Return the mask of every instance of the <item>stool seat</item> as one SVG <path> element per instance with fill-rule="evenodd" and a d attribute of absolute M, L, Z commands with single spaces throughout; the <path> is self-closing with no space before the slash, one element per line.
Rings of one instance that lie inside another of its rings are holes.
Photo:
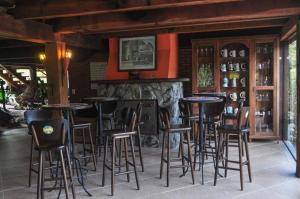
<path fill-rule="evenodd" d="M 46 145 L 40 145 L 39 147 L 35 146 L 34 149 L 38 151 L 49 151 L 55 149 L 62 149 L 66 146 L 62 145 L 58 145 L 55 143 L 50 143 Z"/>
<path fill-rule="evenodd" d="M 180 118 L 185 119 L 187 119 L 193 121 L 198 121 L 199 119 L 199 115 L 192 115 L 190 116 L 180 116 Z"/>
<path fill-rule="evenodd" d="M 168 131 L 170 133 L 181 131 L 187 131 L 191 130 L 191 127 L 187 125 L 181 124 L 177 124 L 173 125 L 169 125 L 171 126 L 168 128 L 161 128 L 162 131 Z"/>
<path fill-rule="evenodd" d="M 73 124 L 72 127 L 75 128 L 85 128 L 92 125 L 90 124 L 92 123 L 84 123 L 80 124 Z"/>
<path fill-rule="evenodd" d="M 251 130 L 248 128 L 239 129 L 237 126 L 233 125 L 224 125 L 217 128 L 217 129 L 223 133 L 237 134 L 242 133 L 247 133 Z"/>

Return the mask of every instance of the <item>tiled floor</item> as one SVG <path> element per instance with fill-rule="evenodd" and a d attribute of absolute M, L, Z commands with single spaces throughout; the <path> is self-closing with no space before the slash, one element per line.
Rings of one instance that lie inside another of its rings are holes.
<path fill-rule="evenodd" d="M 171 185 L 169 188 L 165 187 L 165 179 L 162 180 L 158 179 L 159 171 L 160 149 L 144 148 L 144 154 L 146 171 L 143 173 L 139 173 L 141 188 L 140 192 L 136 190 L 135 182 L 133 176 L 131 183 L 127 183 L 124 176 L 118 177 L 115 189 L 115 197 L 110 196 L 109 176 L 107 176 L 107 183 L 104 188 L 99 186 L 101 177 L 101 164 L 98 164 L 98 172 L 88 172 L 87 186 L 94 197 L 88 197 L 78 185 L 76 185 L 77 198 L 132 198 L 148 198 L 157 199 L 168 198 L 177 199 L 190 198 L 213 199 L 217 198 L 228 199 L 238 198 L 243 199 L 300 199 L 300 179 L 294 178 L 295 162 L 282 143 L 270 142 L 255 142 L 250 144 L 250 153 L 252 162 L 253 182 L 249 184 L 247 176 L 247 172 L 245 172 L 245 186 L 244 191 L 240 191 L 238 172 L 230 172 L 226 179 L 219 179 L 217 186 L 213 186 L 213 170 L 212 165 L 205 165 L 205 185 L 200 185 L 200 173 L 196 171 L 196 184 L 192 186 L 190 175 L 180 178 L 179 177 L 181 170 L 171 170 Z M 26 129 L 18 129 L 0 136 L 0 199 L 31 199 L 36 197 L 36 175 L 34 175 L 34 185 L 30 188 L 27 187 L 28 175 L 28 165 L 30 137 L 26 133 Z M 46 192 L 46 198 L 57 198 L 57 192 Z"/>

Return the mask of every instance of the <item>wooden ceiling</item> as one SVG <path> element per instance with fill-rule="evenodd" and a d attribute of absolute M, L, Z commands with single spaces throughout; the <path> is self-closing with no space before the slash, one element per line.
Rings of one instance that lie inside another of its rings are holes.
<path fill-rule="evenodd" d="M 79 47 L 97 48 L 96 42 L 90 42 L 103 37 L 140 35 L 162 33 L 177 33 L 208 32 L 230 30 L 262 28 L 271 28 L 278 27 L 282 28 L 282 34 L 286 36 L 295 28 L 294 24 L 295 20 L 300 14 L 300 0 L 62 0 L 15 0 L 15 6 L 9 8 L 6 14 L 0 14 L 0 37 L 24 40 L 34 42 L 44 43 L 59 40 L 63 40 Z"/>
<path fill-rule="evenodd" d="M 15 8 L 9 10 L 9 14 L 13 15 L 16 19 L 34 20 L 51 25 L 55 33 L 64 34 L 72 34 L 76 33 L 91 34 L 101 34 L 104 36 L 111 36 L 141 34 L 173 32 L 183 33 L 184 32 L 196 32 L 215 31 L 227 29 L 242 29 L 268 27 L 283 27 L 288 21 L 291 16 L 296 16 L 300 14 L 300 0 L 108 0 L 42 0 L 15 0 Z"/>

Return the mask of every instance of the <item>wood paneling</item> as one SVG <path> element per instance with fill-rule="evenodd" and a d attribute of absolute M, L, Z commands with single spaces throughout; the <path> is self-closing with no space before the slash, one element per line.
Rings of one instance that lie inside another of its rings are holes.
<path fill-rule="evenodd" d="M 90 0 L 63 0 L 65 1 L 57 0 L 52 0 L 47 2 L 39 0 L 33 0 L 29 1 L 17 1 L 17 5 L 13 12 L 15 16 L 19 18 L 32 19 L 49 19 L 61 17 L 69 17 L 89 15 L 102 14 L 122 12 L 133 11 L 137 11 L 155 9 L 169 8 L 200 5 L 232 2 L 243 1 L 241 0 L 153 0 L 149 1 L 135 0 L 120 1 Z"/>
<path fill-rule="evenodd" d="M 253 0 L 251 1 L 244 1 L 232 3 L 222 4 L 187 7 L 175 8 L 168 8 L 161 10 L 153 10 L 143 11 L 143 16 L 135 20 L 133 20 L 128 17 L 128 13 L 111 13 L 103 15 L 81 16 L 83 17 L 66 18 L 55 21 L 55 31 L 62 33 L 85 32 L 116 32 L 124 30 L 135 31 L 148 29 L 149 30 L 163 28 L 172 28 L 180 26 L 191 25 L 210 24 L 222 22 L 247 21 L 261 19 L 286 17 L 300 14 L 300 1 L 288 0 L 283 1 L 279 0 L 269 1 Z"/>
<path fill-rule="evenodd" d="M 56 39 L 55 38 L 53 32 L 52 27 L 46 24 L 41 23 L 29 20 L 17 20 L 12 17 L 8 15 L 2 15 L 4 14 L 0 15 L 0 37 L 4 37 L 5 38 L 22 40 L 27 41 L 39 43 L 52 42 Z"/>
<path fill-rule="evenodd" d="M 298 18 L 297 25 L 297 54 L 296 52 L 297 58 L 297 96 L 297 134 L 296 144 L 297 150 L 297 157 L 296 176 L 300 178 L 300 116 L 299 118 L 300 114 L 300 89 L 299 91 L 300 85 L 300 18 Z"/>

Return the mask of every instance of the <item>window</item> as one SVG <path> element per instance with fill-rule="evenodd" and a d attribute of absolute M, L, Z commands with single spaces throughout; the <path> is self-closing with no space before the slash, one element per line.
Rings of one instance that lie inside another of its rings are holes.
<path fill-rule="evenodd" d="M 284 65 L 285 75 L 283 83 L 284 83 L 284 108 L 283 115 L 284 119 L 283 138 L 288 147 L 294 156 L 295 158 L 296 152 L 296 146 L 297 124 L 297 96 L 296 65 L 297 61 L 296 50 L 296 40 L 293 40 L 287 44 L 285 48 L 285 60 Z"/>

